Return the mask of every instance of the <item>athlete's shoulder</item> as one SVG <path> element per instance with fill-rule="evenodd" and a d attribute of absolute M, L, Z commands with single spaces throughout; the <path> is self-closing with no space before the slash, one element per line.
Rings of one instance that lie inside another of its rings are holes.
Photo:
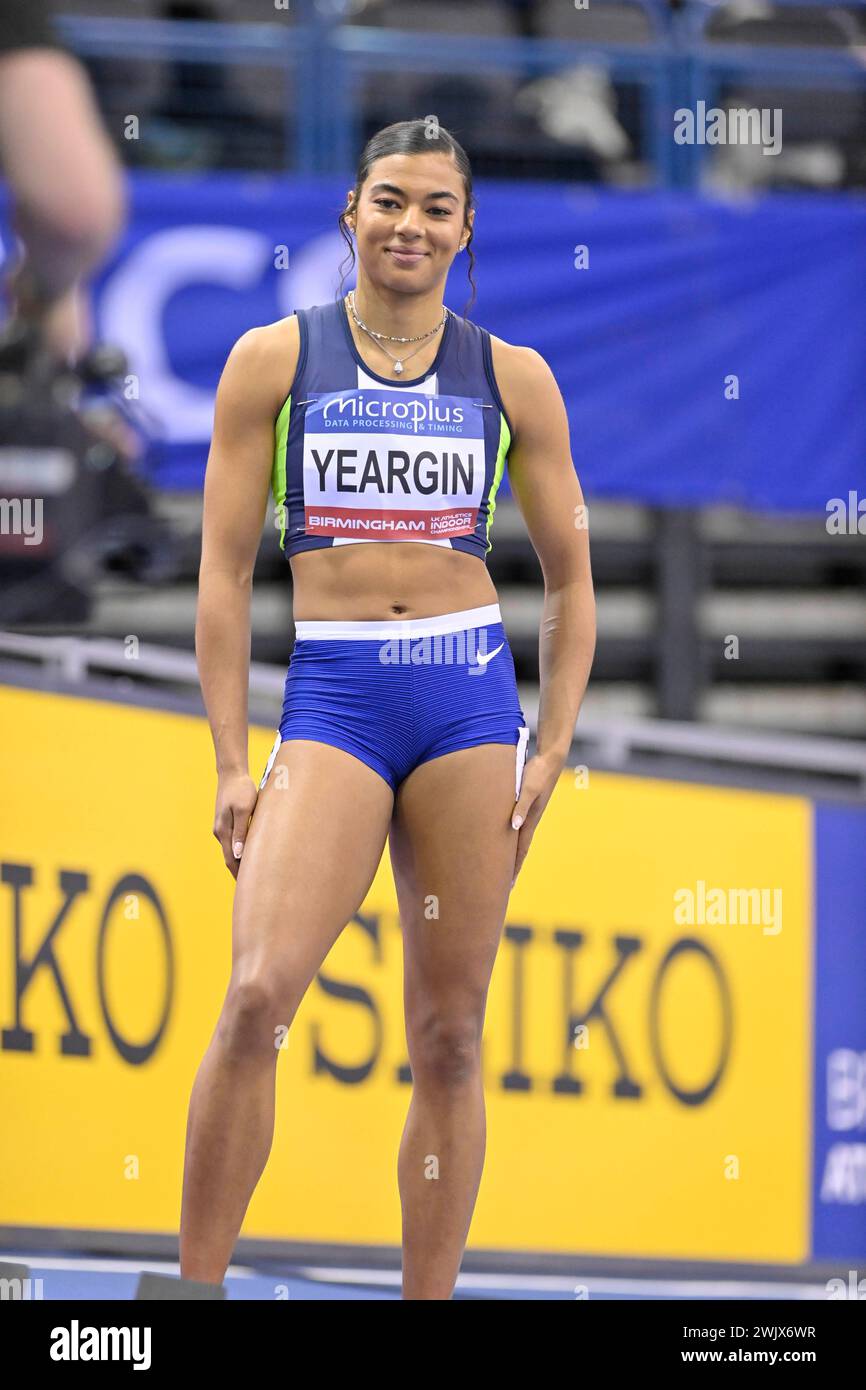
<path fill-rule="evenodd" d="M 297 316 L 293 314 L 274 322 L 249 328 L 236 340 L 229 354 L 224 374 L 243 382 L 245 389 L 269 409 L 280 409 L 291 389 L 298 363 L 300 348 L 300 334 Z"/>
<path fill-rule="evenodd" d="M 545 376 L 553 376 L 550 367 L 541 354 L 531 347 L 512 344 L 490 333 L 491 353 L 497 376 L 501 373 L 516 381 L 525 380 L 531 383 Z"/>
<path fill-rule="evenodd" d="M 275 357 L 285 365 L 287 351 L 297 359 L 300 345 L 300 327 L 297 314 L 293 313 L 271 323 L 250 329 L 237 342 L 248 344 L 247 350 L 251 356 L 258 356 L 263 364 Z"/>
<path fill-rule="evenodd" d="M 534 409 L 547 399 L 560 393 L 551 368 L 542 355 L 531 347 L 511 344 L 490 333 L 491 353 L 494 373 L 502 400 L 516 433 L 520 432 L 521 422 L 527 410 Z"/>

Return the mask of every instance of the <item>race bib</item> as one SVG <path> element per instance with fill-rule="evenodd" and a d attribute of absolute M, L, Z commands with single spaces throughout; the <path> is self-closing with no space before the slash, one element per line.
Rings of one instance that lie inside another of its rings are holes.
<path fill-rule="evenodd" d="M 404 390 L 356 388 L 315 395 L 306 406 L 303 452 L 305 527 L 307 534 L 351 539 L 440 540 L 474 533 L 485 482 L 485 445 L 481 403 L 465 397 L 422 394 Z"/>

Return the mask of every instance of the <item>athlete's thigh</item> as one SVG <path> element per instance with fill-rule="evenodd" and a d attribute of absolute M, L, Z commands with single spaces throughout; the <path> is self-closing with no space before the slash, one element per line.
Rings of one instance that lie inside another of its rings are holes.
<path fill-rule="evenodd" d="M 485 997 L 502 929 L 513 876 L 517 836 L 510 823 L 514 802 L 516 749 L 512 744 L 486 744 L 444 755 L 416 768 L 397 790 L 389 842 L 403 931 L 405 999 L 408 1023 L 412 1010 L 426 1006 L 462 1008 Z"/>
<path fill-rule="evenodd" d="M 374 877 L 383 851 L 393 804 L 393 791 L 381 776 L 353 755 L 331 746 L 306 739 L 282 742 L 264 787 L 260 790 L 238 873 L 233 919 L 233 959 L 236 971 L 247 977 L 273 970 L 305 989 L 343 928 L 362 904 Z"/>

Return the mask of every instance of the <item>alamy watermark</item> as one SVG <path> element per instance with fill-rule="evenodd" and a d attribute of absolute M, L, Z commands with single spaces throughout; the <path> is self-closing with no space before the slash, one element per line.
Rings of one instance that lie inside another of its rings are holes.
<path fill-rule="evenodd" d="M 0 1277 L 0 1301 L 27 1301 L 44 1300 L 43 1283 L 43 1278 L 32 1278 L 28 1276 L 23 1278 L 15 1277 Z"/>
<path fill-rule="evenodd" d="M 16 497 L 8 498 L 0 496 L 0 535 L 23 535 L 25 545 L 40 545 L 43 538 L 43 502 L 42 498 Z"/>
<path fill-rule="evenodd" d="M 151 1365 L 151 1346 L 152 1328 L 146 1327 L 81 1325 L 78 1319 L 72 1319 L 70 1326 L 59 1325 L 52 1329 L 49 1356 L 52 1361 L 132 1361 L 134 1370 L 148 1370 Z"/>
<path fill-rule="evenodd" d="M 829 499 L 826 504 L 827 516 L 825 526 L 828 533 L 832 535 L 843 534 L 854 534 L 866 535 L 866 497 L 861 498 L 855 490 L 849 490 L 847 499 L 837 497 Z"/>
<path fill-rule="evenodd" d="M 690 108 L 678 108 L 674 113 L 674 141 L 681 145 L 760 145 L 764 155 L 777 155 L 782 149 L 782 108 L 708 108 L 705 100 L 697 100 L 694 111 Z"/>
<path fill-rule="evenodd" d="M 682 887 L 674 891 L 674 922 L 679 925 L 762 925 L 764 935 L 777 935 L 782 929 L 782 888 L 732 888 L 708 887 L 704 880 L 698 880 L 694 888 Z"/>
<path fill-rule="evenodd" d="M 468 675 L 480 675 L 486 672 L 490 663 L 502 652 L 506 645 L 504 640 L 495 641 L 485 626 L 441 634 L 407 635 L 386 639 L 379 648 L 379 662 L 384 665 L 438 666 L 443 665 L 466 666 Z"/>

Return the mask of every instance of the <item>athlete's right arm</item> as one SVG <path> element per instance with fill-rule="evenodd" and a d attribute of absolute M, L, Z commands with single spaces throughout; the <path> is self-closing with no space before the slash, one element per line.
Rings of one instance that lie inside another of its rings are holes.
<path fill-rule="evenodd" d="M 218 781 L 214 827 L 227 867 L 236 878 L 247 829 L 257 798 L 257 789 L 248 772 L 248 697 L 250 646 L 250 601 L 254 566 L 262 532 L 272 466 L 275 421 L 293 379 L 298 353 L 297 319 L 249 330 L 238 339 L 229 354 L 217 389 L 212 440 L 205 475 L 202 543 L 195 639 L 199 676 L 214 743 Z"/>

